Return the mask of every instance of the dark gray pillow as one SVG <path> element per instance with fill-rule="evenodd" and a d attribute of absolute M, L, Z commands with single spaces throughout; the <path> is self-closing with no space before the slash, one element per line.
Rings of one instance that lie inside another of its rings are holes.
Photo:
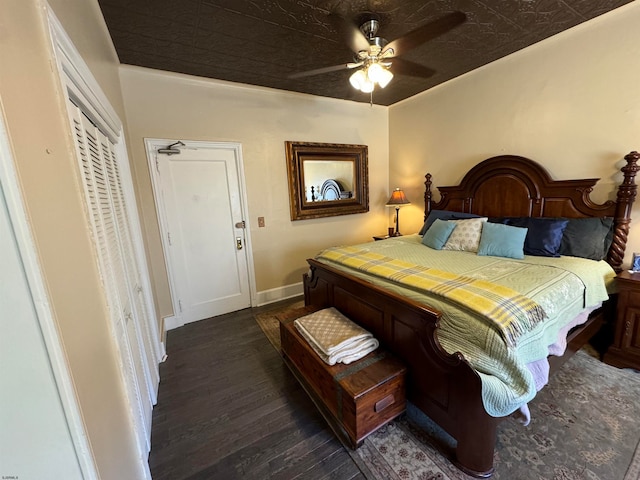
<path fill-rule="evenodd" d="M 613 218 L 608 217 L 604 218 L 586 218 L 570 219 L 564 231 L 559 253 L 562 255 L 573 256 L 596 260 L 601 260 L 606 258 L 613 238 Z"/>
<path fill-rule="evenodd" d="M 455 220 L 473 218 L 478 218 L 481 216 L 474 214 L 470 213 L 458 212 L 442 210 L 432 210 L 429 214 L 423 226 L 419 232 L 419 235 L 424 235 L 425 231 L 426 232 L 436 219 L 447 220 Z"/>

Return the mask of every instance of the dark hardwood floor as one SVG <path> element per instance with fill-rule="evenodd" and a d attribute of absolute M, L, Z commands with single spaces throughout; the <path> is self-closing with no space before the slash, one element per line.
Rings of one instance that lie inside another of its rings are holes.
<path fill-rule="evenodd" d="M 254 315 L 280 306 L 276 304 L 260 308 L 249 309 L 190 324 L 168 332 L 166 345 L 168 358 L 160 367 L 161 378 L 158 403 L 153 411 L 152 446 L 149 462 L 154 480 L 239 479 L 333 479 L 338 480 L 365 479 L 346 450 L 333 434 L 305 392 L 299 385 L 254 320 Z"/>

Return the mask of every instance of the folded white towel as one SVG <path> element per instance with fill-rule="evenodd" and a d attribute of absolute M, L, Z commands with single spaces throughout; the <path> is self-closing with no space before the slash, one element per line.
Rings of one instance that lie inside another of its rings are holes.
<path fill-rule="evenodd" d="M 294 326 L 326 364 L 333 365 L 340 363 L 347 364 L 359 359 L 378 348 L 379 343 L 372 334 L 354 323 L 336 309 L 332 307 L 308 315 L 295 320 Z"/>
<path fill-rule="evenodd" d="M 330 307 L 322 310 L 317 311 L 299 318 L 295 322 L 296 328 L 303 328 L 321 351 L 327 355 L 339 350 L 356 339 L 372 337 L 370 333 L 350 320 L 334 307 Z"/>
<path fill-rule="evenodd" d="M 348 364 L 360 359 L 378 348 L 379 344 L 378 340 L 372 337 L 367 339 L 363 339 L 358 345 L 352 348 L 337 352 L 328 357 L 328 364 L 331 365 L 338 363 Z"/>
<path fill-rule="evenodd" d="M 363 357 L 378 348 L 379 344 L 378 340 L 371 335 L 355 338 L 352 340 L 343 341 L 340 348 L 334 350 L 329 354 L 322 350 L 315 339 L 301 325 L 295 325 L 300 333 L 324 362 L 330 365 L 334 365 L 338 363 L 348 364 Z"/>

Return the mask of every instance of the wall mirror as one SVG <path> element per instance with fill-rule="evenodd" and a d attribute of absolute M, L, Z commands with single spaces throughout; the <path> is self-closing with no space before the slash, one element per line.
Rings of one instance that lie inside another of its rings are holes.
<path fill-rule="evenodd" d="M 367 156 L 369 147 L 362 145 L 352 145 L 285 141 L 290 201 L 291 220 L 299 220 L 367 212 L 369 210 L 368 173 Z"/>

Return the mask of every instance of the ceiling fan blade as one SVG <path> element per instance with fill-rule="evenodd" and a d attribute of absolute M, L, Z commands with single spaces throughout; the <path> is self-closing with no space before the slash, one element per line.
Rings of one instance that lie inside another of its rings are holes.
<path fill-rule="evenodd" d="M 367 38 L 357 26 L 338 14 L 332 13 L 328 16 L 329 21 L 343 38 L 350 49 L 355 53 L 365 50 L 366 51 L 369 49 L 370 45 Z"/>
<path fill-rule="evenodd" d="M 403 75 L 425 78 L 428 78 L 434 75 L 436 71 L 432 69 L 416 63 L 400 58 L 394 58 L 390 69 L 393 73 Z"/>
<path fill-rule="evenodd" d="M 292 79 L 310 76 L 332 72 L 347 69 L 352 69 L 362 65 L 363 61 L 358 63 L 348 63 L 315 69 L 296 73 L 287 76 Z"/>
<path fill-rule="evenodd" d="M 397 57 L 422 44 L 445 33 L 466 21 L 466 16 L 463 12 L 457 11 L 448 14 L 440 18 L 419 27 L 399 38 L 390 42 L 384 49 L 386 51 L 393 49 L 393 56 Z"/>

